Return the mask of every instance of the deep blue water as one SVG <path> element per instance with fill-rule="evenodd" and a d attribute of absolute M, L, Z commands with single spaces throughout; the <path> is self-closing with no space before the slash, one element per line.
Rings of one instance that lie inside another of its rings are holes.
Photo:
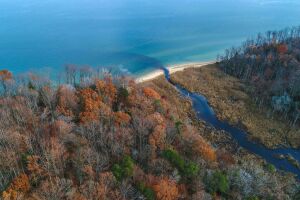
<path fill-rule="evenodd" d="M 291 164 L 286 158 L 282 159 L 279 158 L 278 155 L 291 156 L 299 162 L 300 162 L 300 150 L 297 149 L 287 148 L 269 149 L 262 145 L 249 140 L 246 132 L 227 123 L 228 122 L 221 121 L 217 118 L 213 110 L 210 106 L 206 98 L 200 94 L 194 93 L 189 91 L 177 84 L 173 82 L 170 78 L 169 72 L 167 68 L 163 68 L 165 75 L 165 77 L 171 84 L 175 86 L 179 93 L 184 97 L 189 98 L 192 102 L 194 111 L 196 112 L 197 118 L 202 120 L 218 130 L 223 130 L 227 133 L 231 135 L 233 139 L 237 142 L 237 144 L 250 152 L 255 154 L 266 160 L 269 163 L 273 165 L 278 169 L 293 173 L 297 175 L 297 179 L 300 180 L 300 169 Z"/>
<path fill-rule="evenodd" d="M 111 66 L 122 71 L 137 74 L 156 68 L 161 63 L 165 65 L 175 63 L 214 60 L 218 53 L 222 53 L 224 49 L 238 44 L 243 40 L 254 35 L 259 32 L 264 32 L 270 29 L 279 29 L 289 26 L 300 25 L 300 0 L 294 0 L 148 0 L 70 0 L 66 1 L 60 0 L 0 0 L 0 68 L 6 68 L 16 73 L 32 70 L 46 74 L 50 72 L 61 70 L 65 64 L 69 63 L 81 65 L 102 66 Z"/>

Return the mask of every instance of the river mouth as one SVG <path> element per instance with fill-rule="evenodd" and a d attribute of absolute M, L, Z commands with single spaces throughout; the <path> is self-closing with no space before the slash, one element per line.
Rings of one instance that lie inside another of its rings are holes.
<path fill-rule="evenodd" d="M 191 100 L 193 109 L 196 114 L 198 120 L 202 120 L 211 126 L 219 130 L 224 130 L 225 132 L 230 134 L 232 138 L 236 141 L 239 146 L 242 147 L 250 152 L 259 156 L 266 160 L 269 163 L 275 166 L 277 169 L 292 173 L 296 175 L 298 180 L 300 180 L 300 165 L 299 167 L 300 159 L 300 150 L 296 149 L 289 148 L 285 148 L 269 149 L 259 143 L 254 142 L 249 140 L 246 132 L 225 122 L 218 119 L 214 111 L 210 106 L 207 100 L 203 95 L 191 92 L 181 86 L 173 81 L 171 79 L 169 71 L 167 68 L 162 68 L 165 77 L 168 82 L 173 85 L 182 96 Z"/>

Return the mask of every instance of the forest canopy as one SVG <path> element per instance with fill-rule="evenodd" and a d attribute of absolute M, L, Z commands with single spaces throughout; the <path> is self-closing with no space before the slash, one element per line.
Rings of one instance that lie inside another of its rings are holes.
<path fill-rule="evenodd" d="M 288 28 L 278 31 L 269 31 L 264 34 L 258 34 L 255 39 L 250 39 L 243 43 L 243 45 L 237 48 L 227 49 L 224 55 L 218 57 L 219 66 L 227 73 L 248 82 L 250 86 L 254 87 L 253 89 L 249 89 L 249 91 L 253 96 L 258 105 L 267 107 L 271 109 L 273 113 L 281 115 L 284 119 L 288 119 L 291 126 L 299 125 L 300 121 L 300 27 L 294 27 L 292 28 Z"/>
<path fill-rule="evenodd" d="M 133 199 L 140 198 L 166 200 L 185 198 L 189 195 L 186 191 L 193 186 L 188 181 L 196 180 L 199 174 L 199 164 L 195 163 L 192 156 L 184 156 L 183 146 L 189 147 L 184 149 L 198 156 L 203 162 L 212 163 L 216 162 L 216 151 L 189 123 L 181 122 L 181 118 L 170 105 L 166 98 L 150 87 L 138 85 L 130 78 L 124 77 L 114 77 L 107 73 L 103 73 L 100 78 L 97 73 L 68 66 L 66 70 L 66 84 L 54 84 L 35 75 L 18 77 L 6 70 L 0 71 L 0 85 L 1 89 L 0 108 L 0 187 L 2 198 L 6 200 L 29 199 Z M 178 180 L 172 177 L 173 170 L 178 171 Z M 174 152 L 166 157 L 164 152 Z"/>

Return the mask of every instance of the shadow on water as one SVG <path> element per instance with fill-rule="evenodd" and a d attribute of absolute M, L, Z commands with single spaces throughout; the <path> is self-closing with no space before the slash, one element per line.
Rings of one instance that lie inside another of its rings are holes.
<path fill-rule="evenodd" d="M 26 74 L 29 72 L 36 74 L 44 78 L 48 78 L 52 80 L 57 80 L 58 76 L 61 76 L 65 69 L 65 65 L 73 65 L 79 69 L 82 67 L 88 67 L 96 69 L 104 69 L 109 70 L 112 74 L 117 75 L 137 76 L 153 70 L 160 69 L 163 65 L 160 61 L 154 58 L 144 55 L 136 53 L 124 52 L 109 52 L 107 53 L 102 53 L 91 55 L 92 59 L 85 58 L 81 58 L 73 59 L 69 57 L 59 58 L 53 62 L 50 61 L 49 64 L 42 66 L 35 66 L 29 67 L 25 65 L 22 67 L 15 68 L 11 67 L 9 69 L 13 74 L 18 75 Z"/>
<path fill-rule="evenodd" d="M 160 68 L 164 65 L 161 62 L 154 58 L 145 55 L 134 53 L 122 52 L 118 53 L 103 54 L 97 58 L 101 61 L 103 65 L 114 66 L 120 66 L 122 65 L 129 73 L 133 74 L 137 74 L 142 73 L 146 70 L 151 70 Z"/>
<path fill-rule="evenodd" d="M 204 121 L 213 127 L 219 130 L 223 130 L 230 134 L 236 141 L 239 145 L 252 153 L 256 154 L 261 157 L 265 159 L 268 163 L 272 164 L 278 169 L 279 169 L 296 174 L 298 179 L 300 179 L 300 169 L 291 163 L 286 157 L 291 156 L 299 162 L 300 160 L 300 150 L 288 148 L 269 149 L 260 144 L 253 142 L 248 140 L 246 132 L 242 130 L 230 125 L 226 122 L 220 121 L 216 116 L 213 110 L 209 105 L 207 99 L 203 96 L 199 94 L 193 93 L 189 91 L 177 84 L 173 82 L 170 78 L 170 74 L 167 68 L 160 68 L 164 71 L 165 77 L 169 83 L 176 87 L 176 88 L 183 97 L 189 98 L 192 102 L 194 111 L 196 112 L 197 118 Z M 280 157 L 277 155 L 282 155 L 285 157 Z"/>

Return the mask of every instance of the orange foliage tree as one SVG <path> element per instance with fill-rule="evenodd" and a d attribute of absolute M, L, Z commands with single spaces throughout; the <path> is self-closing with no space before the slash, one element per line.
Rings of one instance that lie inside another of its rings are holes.
<path fill-rule="evenodd" d="M 106 77 L 104 81 L 102 80 L 96 80 L 95 84 L 96 86 L 96 90 L 101 97 L 102 97 L 104 102 L 110 104 L 115 101 L 117 94 L 117 90 L 115 86 L 112 81 L 111 77 Z"/>
<path fill-rule="evenodd" d="M 146 117 L 147 120 L 154 124 L 154 126 L 159 125 L 163 125 L 165 123 L 165 119 L 164 118 L 160 113 L 156 112 L 152 114 L 151 114 Z"/>
<path fill-rule="evenodd" d="M 163 125 L 159 125 L 155 127 L 153 132 L 152 133 L 149 137 L 149 144 L 156 149 L 158 148 L 163 149 L 165 144 L 166 130 L 165 131 L 166 127 Z"/>
<path fill-rule="evenodd" d="M 143 90 L 144 95 L 149 98 L 158 99 L 156 100 L 161 99 L 161 97 L 156 91 L 149 87 L 145 87 Z"/>
<path fill-rule="evenodd" d="M 131 118 L 128 114 L 120 111 L 114 113 L 114 118 L 117 125 L 128 124 L 130 122 Z"/>
<path fill-rule="evenodd" d="M 7 188 L 7 190 L 2 193 L 2 196 L 4 200 L 15 200 L 27 193 L 30 189 L 30 185 L 28 176 L 26 174 L 22 173 L 12 181 L 11 185 Z"/>
<path fill-rule="evenodd" d="M 89 88 L 86 88 L 79 91 L 79 94 L 82 107 L 80 112 L 79 117 L 81 123 L 85 123 L 99 120 L 99 110 L 102 104 L 102 100 L 98 93 L 93 90 Z"/>
<path fill-rule="evenodd" d="M 214 149 L 212 148 L 210 144 L 208 144 L 202 136 L 192 128 L 188 129 L 189 128 L 185 127 L 185 131 L 183 133 L 183 139 L 188 143 L 192 150 L 194 152 L 198 155 L 204 158 L 205 160 L 214 162 L 215 160 L 216 162 L 216 153 Z"/>
<path fill-rule="evenodd" d="M 2 81 L 6 81 L 11 80 L 13 76 L 12 73 L 7 70 L 0 70 L 0 80 Z"/>
<path fill-rule="evenodd" d="M 216 161 L 216 154 L 215 152 L 209 144 L 201 137 L 200 139 L 200 137 L 194 140 L 194 142 L 193 147 L 194 151 L 199 153 L 205 160 L 210 161 Z"/>
<path fill-rule="evenodd" d="M 78 101 L 78 99 L 73 89 L 66 86 L 61 86 L 58 88 L 57 95 L 57 111 L 63 115 L 67 116 L 68 117 L 74 117 L 74 109 L 76 108 Z"/>
<path fill-rule="evenodd" d="M 45 175 L 45 171 L 43 169 L 40 165 L 39 163 L 40 157 L 38 156 L 33 155 L 31 156 L 27 156 L 27 169 L 29 173 L 29 177 L 32 182 L 37 182 L 41 177 Z"/>
<path fill-rule="evenodd" d="M 158 148 L 162 150 L 162 148 L 163 150 L 165 145 L 166 131 L 165 119 L 164 118 L 160 113 L 156 112 L 155 113 L 148 115 L 146 118 L 150 123 L 153 128 L 153 132 L 149 135 L 148 141 L 152 148 L 152 153 L 151 151 L 152 157 L 153 158 L 155 158 L 156 151 Z"/>
<path fill-rule="evenodd" d="M 159 200 L 174 200 L 178 199 L 179 195 L 179 193 L 177 185 L 174 181 L 164 177 L 164 178 L 159 179 L 152 187 L 156 194 L 156 198 Z"/>

